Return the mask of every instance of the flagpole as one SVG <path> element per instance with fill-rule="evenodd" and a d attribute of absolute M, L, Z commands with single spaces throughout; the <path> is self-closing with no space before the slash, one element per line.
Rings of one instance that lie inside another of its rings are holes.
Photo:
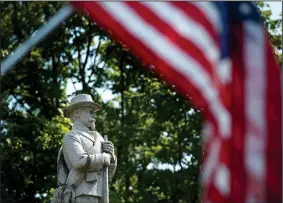
<path fill-rule="evenodd" d="M 51 18 L 46 24 L 41 26 L 38 30 L 34 32 L 30 38 L 24 42 L 21 46 L 17 48 L 15 52 L 12 52 L 9 56 L 5 58 L 1 64 L 1 75 L 5 74 L 15 66 L 25 55 L 52 31 L 60 24 L 66 19 L 74 12 L 74 8 L 71 4 L 67 4 L 61 9 L 53 16 Z"/>

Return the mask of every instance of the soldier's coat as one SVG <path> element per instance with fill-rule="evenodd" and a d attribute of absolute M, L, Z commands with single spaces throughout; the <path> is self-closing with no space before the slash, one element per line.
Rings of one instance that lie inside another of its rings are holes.
<path fill-rule="evenodd" d="M 97 132 L 95 131 L 90 134 L 86 132 L 78 130 L 72 130 L 64 136 L 61 154 L 61 156 L 59 151 L 58 163 L 57 163 L 59 167 L 58 172 L 58 182 L 64 182 L 68 185 L 73 187 L 76 197 L 82 195 L 88 195 L 102 197 L 103 195 L 103 170 L 102 143 L 104 140 L 102 136 Z M 109 179 L 113 179 L 112 178 L 115 172 L 117 163 L 115 163 L 109 167 Z M 65 168 L 67 168 L 69 173 L 67 175 L 65 172 L 63 161 L 65 162 Z"/>

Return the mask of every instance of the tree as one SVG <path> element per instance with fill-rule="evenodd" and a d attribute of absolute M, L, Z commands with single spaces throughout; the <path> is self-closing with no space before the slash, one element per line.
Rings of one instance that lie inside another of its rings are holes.
<path fill-rule="evenodd" d="M 282 13 L 281 11 L 280 18 L 276 19 L 272 19 L 271 16 L 272 16 L 272 12 L 268 3 L 260 2 L 258 2 L 258 6 L 260 10 L 262 18 L 262 22 L 263 21 L 266 28 L 269 33 L 269 36 L 272 44 L 274 48 L 274 51 L 276 55 L 277 63 L 278 63 L 280 68 L 282 67 Z"/>
<path fill-rule="evenodd" d="M 68 97 L 78 93 L 86 93 L 91 94 L 96 102 L 102 104 L 104 110 L 97 114 L 97 121 L 98 131 L 109 136 L 116 147 L 116 153 L 118 157 L 118 167 L 114 182 L 111 186 L 111 202 L 160 203 L 185 203 L 198 202 L 199 186 L 199 159 L 201 148 L 201 109 L 195 109 L 191 103 L 177 93 L 173 87 L 160 80 L 161 76 L 154 73 L 153 69 L 147 71 L 144 64 L 124 47 L 110 39 L 105 32 L 83 15 L 76 13 L 46 39 L 18 64 L 15 69 L 1 79 L 2 100 L 1 127 L 2 140 L 1 145 L 1 194 L 2 202 L 8 203 L 49 202 L 56 184 L 56 158 L 64 133 L 70 129 L 70 121 L 62 116 L 61 109 L 66 106 Z M 60 2 L 0 2 L 1 9 L 0 16 L 2 20 L 0 24 L 2 33 L 1 40 L 2 48 L 0 56 L 4 57 L 9 54 L 35 31 L 38 27 L 52 16 L 64 4 Z M 271 20 L 269 14 L 262 13 L 273 38 L 272 42 L 276 49 L 282 50 L 281 43 L 277 35 L 271 32 L 280 28 L 280 24 Z M 111 91 L 113 99 L 106 101 L 98 93 L 105 90 Z M 72 95 L 67 95 L 67 84 L 71 84 L 75 87 L 82 86 L 74 91 Z M 282 57 L 278 51 L 278 57 Z"/>

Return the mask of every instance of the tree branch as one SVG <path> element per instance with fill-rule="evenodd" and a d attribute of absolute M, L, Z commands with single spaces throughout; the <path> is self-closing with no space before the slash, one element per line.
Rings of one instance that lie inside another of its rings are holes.
<path fill-rule="evenodd" d="M 98 82 L 102 75 L 102 70 L 100 73 L 99 71 L 97 75 L 96 73 L 97 77 L 97 78 L 94 84 L 93 83 L 94 88 L 98 83 Z M 104 66 L 105 68 L 106 63 L 104 63 L 102 69 L 104 69 Z M 94 80 L 91 81 L 94 82 Z"/>
<path fill-rule="evenodd" d="M 86 68 L 86 66 L 90 53 L 90 48 L 92 40 L 92 36 L 90 32 L 89 33 L 88 38 L 88 42 L 86 56 L 85 60 L 83 64 L 83 68 Z M 91 25 L 89 22 L 89 31 L 91 29 Z"/>
<path fill-rule="evenodd" d="M 81 51 L 78 43 L 76 43 L 76 46 L 78 53 L 79 68 L 79 72 L 80 80 L 82 83 L 83 89 L 89 89 L 89 87 L 86 82 L 85 79 L 85 70 L 83 66 L 82 67 L 81 58 Z M 78 37 L 77 35 L 77 31 L 75 31 L 76 38 Z"/>
<path fill-rule="evenodd" d="M 91 73 L 90 78 L 93 74 L 94 76 L 94 73 L 96 65 L 96 59 L 98 55 L 99 50 L 101 45 L 101 40 L 99 40 L 98 45 L 95 51 L 95 54 L 92 67 L 91 68 Z"/>
<path fill-rule="evenodd" d="M 71 79 L 73 86 L 76 92 L 77 92 L 77 90 L 75 86 L 75 82 L 74 82 L 72 77 L 69 79 Z"/>

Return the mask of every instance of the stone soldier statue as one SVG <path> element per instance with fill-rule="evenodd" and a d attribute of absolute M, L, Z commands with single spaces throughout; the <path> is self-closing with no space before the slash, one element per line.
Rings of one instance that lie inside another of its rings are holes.
<path fill-rule="evenodd" d="M 94 103 L 90 95 L 84 94 L 79 94 L 72 99 L 70 106 L 65 109 L 64 112 L 65 117 L 70 118 L 73 123 L 73 126 L 70 132 L 66 133 L 63 139 L 63 144 L 59 152 L 57 163 L 57 171 L 59 187 L 54 191 L 54 195 L 51 203 L 102 203 L 103 191 L 103 166 L 109 166 L 108 175 L 110 181 L 116 172 L 117 160 L 114 154 L 114 145 L 109 141 L 104 141 L 103 137 L 95 130 L 95 112 L 101 110 L 101 108 L 98 104 Z"/>

